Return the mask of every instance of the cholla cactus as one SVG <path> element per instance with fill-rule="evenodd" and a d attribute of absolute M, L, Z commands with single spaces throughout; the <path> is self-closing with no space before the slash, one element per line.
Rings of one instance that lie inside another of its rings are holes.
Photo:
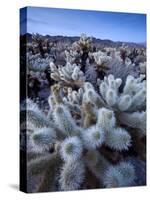
<path fill-rule="evenodd" d="M 51 50 L 53 44 L 51 43 L 50 43 L 49 39 L 45 38 L 38 34 L 33 34 L 32 37 L 32 44 L 34 48 L 33 51 L 40 53 L 41 57 L 44 58 L 46 53 L 47 53 L 49 54 Z"/>
<path fill-rule="evenodd" d="M 30 52 L 28 53 L 27 54 L 27 65 L 28 69 L 36 72 L 39 71 L 37 72 L 42 72 L 49 68 L 49 64 L 50 58 L 48 55 L 46 58 L 41 58 L 40 54 L 36 54 L 34 55 Z"/>
<path fill-rule="evenodd" d="M 92 47 L 91 45 L 92 39 L 92 38 L 87 37 L 86 34 L 81 34 L 81 36 L 79 40 L 79 41 L 73 43 L 72 47 L 73 51 L 77 52 L 80 56 L 78 56 L 78 59 L 77 59 L 81 66 L 83 72 L 85 72 L 86 64 L 86 63 L 88 59 L 88 55 Z"/>
<path fill-rule="evenodd" d="M 105 76 L 105 72 L 110 68 L 108 68 L 108 64 L 110 63 L 112 59 L 111 56 L 109 56 L 105 53 L 101 51 L 97 51 L 99 52 L 89 53 L 89 56 L 94 58 L 94 61 L 96 65 L 95 66 L 96 70 L 98 74 L 103 73 Z"/>
<path fill-rule="evenodd" d="M 93 56 L 95 61 L 97 65 L 102 66 L 106 64 L 111 61 L 112 58 L 103 52 L 101 51 L 97 51 L 99 52 L 95 52 L 89 55 L 92 56 Z"/>
<path fill-rule="evenodd" d="M 52 79 L 58 83 L 52 85 L 48 94 L 50 95 L 46 103 L 50 108 L 46 111 L 28 98 L 20 114 L 27 117 L 27 123 L 22 122 L 21 126 L 23 131 L 23 135 L 26 129 L 25 143 L 22 138 L 22 146 L 26 144 L 27 161 L 28 185 L 32 185 L 34 177 L 41 179 L 35 182 L 37 187 L 34 191 L 49 191 L 72 190 L 105 187 L 121 187 L 135 185 L 134 181 L 137 177 L 134 164 L 125 161 L 128 154 L 138 156 L 142 161 L 145 153 L 143 149 L 146 129 L 146 83 L 145 76 L 135 73 L 134 68 L 140 67 L 142 74 L 142 70 L 145 66 L 145 61 L 138 61 L 136 66 L 131 54 L 135 53 L 137 58 L 142 55 L 145 56 L 141 51 L 134 51 L 126 46 L 110 48 L 101 48 L 96 47 L 92 51 L 91 40 L 83 34 L 80 39 L 71 46 L 66 46 L 60 43 L 55 46 L 56 54 L 60 54 L 66 57 L 65 63 L 59 65 L 56 59 L 51 60 L 49 54 L 45 55 L 45 45 L 41 37 L 41 44 L 43 48 L 43 57 L 37 53 L 33 52 L 28 55 L 28 74 L 32 77 L 38 77 L 39 82 L 44 88 L 45 72 L 47 69 L 47 60 L 50 65 L 50 74 Z M 138 144 L 140 145 L 141 154 L 137 148 Z M 88 180 L 94 179 L 95 185 Z M 94 72 L 92 77 L 87 75 Z M 42 102 L 39 97 L 37 102 Z"/>
<path fill-rule="evenodd" d="M 118 78 L 119 79 L 114 79 L 114 75 L 108 75 L 110 76 L 104 78 L 104 81 L 99 82 L 99 87 L 100 95 L 101 93 L 103 99 L 108 106 L 115 111 L 118 112 L 120 122 L 130 127 L 140 129 L 140 130 L 144 135 L 146 130 L 145 124 L 143 124 L 143 121 L 145 121 L 146 113 L 145 114 L 146 100 L 146 84 L 145 80 L 143 80 L 145 76 L 140 76 L 140 77 L 136 79 L 132 76 L 128 76 L 122 93 L 119 92 L 119 88 L 122 82 L 122 80 Z"/>
<path fill-rule="evenodd" d="M 116 78 L 120 78 L 122 79 L 122 83 L 123 87 L 126 81 L 126 78 L 130 75 L 134 76 L 136 79 L 139 75 L 139 71 L 135 65 L 134 64 L 130 64 L 130 61 L 129 63 L 125 62 L 124 64 L 120 58 L 120 56 L 115 54 L 115 55 L 112 56 L 112 60 L 111 61 L 108 65 L 109 70 L 106 71 L 106 75 L 113 74 L 114 77 Z"/>
<path fill-rule="evenodd" d="M 79 41 L 75 42 L 73 45 L 74 49 L 81 50 L 83 53 L 89 50 L 91 46 L 92 38 L 87 37 L 87 35 L 83 33 L 82 33 L 80 38 Z"/>
<path fill-rule="evenodd" d="M 89 56 L 89 58 L 94 60 L 94 63 L 92 63 L 92 67 L 91 66 L 91 65 L 88 66 L 88 70 L 86 71 L 91 71 L 90 68 L 92 68 L 93 68 L 96 70 L 97 74 L 96 78 L 100 77 L 99 78 L 103 79 L 105 75 L 113 74 L 115 77 L 116 78 L 120 77 L 123 81 L 124 83 L 128 75 L 133 75 L 136 77 L 138 73 L 138 69 L 136 72 L 136 68 L 134 63 L 132 63 L 129 57 L 125 57 L 125 59 L 122 59 L 120 50 L 117 50 L 113 48 L 109 49 L 109 47 L 107 50 L 103 49 L 103 51 L 100 51 L 92 53 L 90 51 Z M 91 83 L 91 80 L 90 81 Z"/>
<path fill-rule="evenodd" d="M 85 83 L 83 90 L 78 91 L 75 96 L 72 90 L 69 97 L 70 101 L 72 101 L 72 96 L 81 110 L 80 116 L 78 116 L 78 121 L 76 118 L 76 113 L 69 113 L 74 108 L 70 108 L 67 103 L 68 99 L 64 99 L 61 95 L 61 90 L 58 90 L 56 94 L 54 91 L 51 95 L 54 99 L 54 103 L 52 111 L 51 122 L 48 119 L 48 117 L 44 116 L 35 104 L 29 101 L 28 110 L 29 115 L 28 119 L 32 124 L 33 132 L 30 137 L 31 143 L 34 143 L 32 150 L 33 152 L 40 152 L 45 153 L 49 151 L 50 147 L 54 147 L 54 151 L 64 164 L 63 165 L 62 171 L 60 171 L 59 187 L 63 190 L 73 190 L 81 188 L 84 180 L 86 166 L 94 173 L 96 177 L 100 179 L 100 183 L 104 184 L 107 188 L 107 182 L 109 177 L 106 178 L 107 181 L 105 181 L 105 175 L 106 171 L 111 164 L 107 161 L 108 160 L 97 152 L 105 145 L 111 149 L 119 152 L 126 151 L 130 148 L 132 139 L 129 132 L 122 128 L 117 126 L 117 120 L 114 111 L 109 108 L 102 107 L 103 103 L 106 103 L 101 101 L 101 98 L 90 83 Z M 91 120 L 88 126 L 84 126 L 83 122 L 87 116 L 82 114 L 83 104 L 93 102 L 93 109 L 95 106 L 95 112 L 93 113 L 95 117 L 95 123 L 94 120 L 92 125 Z M 90 154 L 95 155 L 95 164 L 87 160 Z M 82 170 L 78 168 L 81 158 L 84 164 Z M 116 91 L 121 83 L 118 79 L 115 83 L 116 85 Z M 79 170 L 80 175 L 80 179 L 75 176 L 76 170 Z M 130 182 L 129 177 L 126 177 L 126 186 Z M 121 168 L 123 174 L 125 174 L 126 168 Z M 44 128 L 37 129 L 39 125 Z M 57 101 L 58 95 L 61 100 Z M 120 182 L 118 183 L 114 183 L 122 186 Z M 112 80 L 106 81 L 111 83 Z M 38 151 L 37 146 L 41 150 Z M 102 164 L 102 166 L 100 167 L 97 166 Z M 110 177 L 110 182 L 113 181 Z M 30 173 L 30 166 L 28 169 Z M 30 162 L 32 163 L 32 159 Z"/>
<path fill-rule="evenodd" d="M 63 67 L 56 67 L 56 66 L 52 61 L 50 64 L 51 74 L 51 78 L 55 80 L 56 81 L 62 82 L 65 85 L 77 86 L 78 87 L 82 86 L 84 81 L 85 81 L 84 73 L 80 70 L 80 66 L 78 66 L 75 64 L 65 63 L 67 64 Z"/>
<path fill-rule="evenodd" d="M 131 137 L 127 131 L 125 129 L 121 128 L 116 128 L 116 121 L 115 117 L 114 112 L 104 108 L 103 108 L 99 110 L 98 115 L 98 119 L 97 124 L 99 127 L 103 127 L 103 129 L 105 132 L 105 144 L 109 146 L 111 148 L 119 151 L 122 150 L 128 150 L 128 149 L 131 145 Z"/>
<path fill-rule="evenodd" d="M 81 63 L 80 53 L 72 49 L 68 49 L 70 50 L 65 50 L 66 62 L 69 63 L 73 64 L 74 63 L 78 64 Z"/>

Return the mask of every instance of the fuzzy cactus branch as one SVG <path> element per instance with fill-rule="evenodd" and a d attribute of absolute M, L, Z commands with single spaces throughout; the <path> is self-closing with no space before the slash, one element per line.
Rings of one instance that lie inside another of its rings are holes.
<path fill-rule="evenodd" d="M 71 162 L 67 163 L 64 165 L 62 170 L 60 176 L 59 182 L 61 186 L 61 190 L 69 191 L 71 190 L 75 190 L 79 189 L 84 180 L 85 172 L 85 167 L 83 162 L 81 161 L 77 161 L 79 162 Z"/>
<path fill-rule="evenodd" d="M 132 185 L 134 181 L 135 177 L 135 172 L 134 168 L 130 163 L 122 162 L 120 163 L 116 166 L 112 166 L 108 168 L 108 169 L 105 173 L 104 182 L 105 186 L 109 188 L 114 187 L 123 187 Z"/>

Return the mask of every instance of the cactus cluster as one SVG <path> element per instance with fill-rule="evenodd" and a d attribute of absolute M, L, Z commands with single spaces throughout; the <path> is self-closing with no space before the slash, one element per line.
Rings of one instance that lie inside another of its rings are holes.
<path fill-rule="evenodd" d="M 26 127 L 23 120 L 21 124 L 22 129 L 21 138 L 26 141 L 21 150 L 27 152 L 27 180 L 28 192 L 65 191 L 72 190 L 98 188 L 103 188 L 124 187 L 138 185 L 138 173 L 137 166 L 132 162 L 132 158 L 136 158 L 139 162 L 146 163 L 146 97 L 146 56 L 145 49 L 132 48 L 127 46 L 98 48 L 92 44 L 92 38 L 88 38 L 84 33 L 79 40 L 68 45 L 62 44 L 61 49 L 65 61 L 63 65 L 58 62 L 56 54 L 54 60 L 50 54 L 53 47 L 48 44 L 48 40 L 44 40 L 38 35 L 34 35 L 34 39 L 28 50 L 28 88 L 30 87 L 28 98 L 24 100 L 24 106 L 21 107 L 21 116 L 26 112 Z M 39 93 L 46 88 L 49 91 L 47 97 L 38 97 Z M 32 92 L 39 83 L 36 94 L 32 95 Z M 35 48 L 37 52 L 30 50 Z M 145 185 L 145 180 L 141 184 Z"/>
<path fill-rule="evenodd" d="M 67 62 L 65 66 L 61 67 L 59 67 L 57 68 L 55 64 L 52 61 L 50 64 L 51 74 L 51 78 L 55 80 L 56 81 L 62 82 L 62 84 L 70 86 L 70 85 L 79 87 L 82 86 L 83 82 L 85 81 L 85 77 L 83 72 L 80 69 L 81 67 L 75 64 L 70 64 L 72 63 Z"/>

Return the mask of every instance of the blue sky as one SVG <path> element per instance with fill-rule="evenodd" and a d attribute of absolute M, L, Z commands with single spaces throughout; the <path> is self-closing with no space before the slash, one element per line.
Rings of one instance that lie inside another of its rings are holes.
<path fill-rule="evenodd" d="M 54 35 L 75 36 L 79 36 L 83 33 L 85 33 L 89 36 L 93 36 L 97 38 L 104 39 L 109 39 L 115 41 L 138 42 L 146 42 L 146 14 L 141 14 L 109 12 L 95 11 L 75 10 L 63 9 L 47 8 L 31 7 L 27 7 L 27 17 L 25 14 L 25 10 L 20 13 L 22 13 L 21 22 L 21 32 L 24 33 L 25 31 L 24 26 L 27 19 L 27 32 L 32 33 L 37 33 L 45 35 Z"/>

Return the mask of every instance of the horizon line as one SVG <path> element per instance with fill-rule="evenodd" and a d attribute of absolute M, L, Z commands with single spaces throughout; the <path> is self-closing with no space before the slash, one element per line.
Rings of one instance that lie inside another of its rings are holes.
<path fill-rule="evenodd" d="M 133 42 L 135 41 L 126 41 L 114 40 L 106 38 L 101 38 L 94 36 L 89 36 L 85 33 L 81 33 L 80 35 L 62 35 L 64 34 L 60 35 L 59 34 L 57 35 L 52 35 L 51 33 L 51 35 L 47 33 L 45 34 L 44 32 L 43 34 L 35 32 L 36 33 L 32 32 L 33 33 L 29 32 L 28 32 L 21 34 L 21 33 L 20 31 L 20 35 L 30 34 L 33 35 L 34 34 L 38 34 L 42 36 L 52 36 L 57 37 L 61 36 L 66 37 L 79 37 L 80 38 L 82 34 L 86 34 L 87 37 L 92 38 L 103 40 L 109 40 L 113 42 L 129 43 L 138 44 L 142 44 L 146 45 L 147 41 Z"/>

